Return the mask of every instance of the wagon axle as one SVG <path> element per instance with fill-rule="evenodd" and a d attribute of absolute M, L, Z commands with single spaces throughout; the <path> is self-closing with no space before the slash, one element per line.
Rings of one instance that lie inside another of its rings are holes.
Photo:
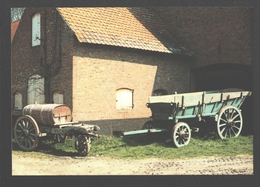
<path fill-rule="evenodd" d="M 182 140 L 184 140 L 188 138 L 188 133 L 186 131 L 182 130 L 179 132 L 179 138 Z"/>
<path fill-rule="evenodd" d="M 235 127 L 235 122 L 231 119 L 230 118 L 227 122 L 227 127 L 230 128 Z"/>

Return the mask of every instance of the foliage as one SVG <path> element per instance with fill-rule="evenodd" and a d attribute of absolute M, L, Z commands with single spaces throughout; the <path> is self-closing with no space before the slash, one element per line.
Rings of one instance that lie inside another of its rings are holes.
<path fill-rule="evenodd" d="M 12 22 L 17 20 L 21 19 L 21 17 L 23 13 L 25 8 L 24 7 L 22 8 L 11 8 L 11 20 Z"/>

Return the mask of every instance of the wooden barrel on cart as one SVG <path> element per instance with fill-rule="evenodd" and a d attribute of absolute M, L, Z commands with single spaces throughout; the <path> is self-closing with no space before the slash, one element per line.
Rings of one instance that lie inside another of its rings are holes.
<path fill-rule="evenodd" d="M 71 114 L 71 110 L 67 105 L 59 104 L 32 104 L 25 106 L 22 111 L 23 115 L 29 115 L 34 118 L 37 123 L 39 124 L 52 126 L 61 123 L 70 122 L 72 117 Z"/>

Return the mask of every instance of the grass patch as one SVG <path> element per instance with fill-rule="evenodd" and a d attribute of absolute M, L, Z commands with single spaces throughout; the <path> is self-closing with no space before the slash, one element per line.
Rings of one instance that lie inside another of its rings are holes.
<path fill-rule="evenodd" d="M 253 154 L 253 136 L 241 136 L 234 138 L 222 140 L 218 138 L 217 139 L 215 134 L 210 134 L 202 138 L 198 137 L 192 137 L 188 146 L 178 148 L 174 148 L 170 139 L 166 139 L 167 136 L 161 134 L 157 136 L 147 138 L 143 135 L 130 136 L 122 138 L 111 136 L 103 136 L 93 139 L 90 151 L 89 156 L 105 156 L 120 159 L 133 159 L 156 158 L 170 159 L 199 157 L 210 156 L 233 156 L 241 154 Z M 13 143 L 13 151 L 14 153 L 36 157 L 42 157 L 50 155 L 59 156 L 78 156 L 77 152 L 74 148 L 74 141 L 70 138 L 63 143 L 58 143 L 54 144 L 52 140 L 42 140 L 42 142 L 33 152 L 22 152 L 14 141 Z"/>

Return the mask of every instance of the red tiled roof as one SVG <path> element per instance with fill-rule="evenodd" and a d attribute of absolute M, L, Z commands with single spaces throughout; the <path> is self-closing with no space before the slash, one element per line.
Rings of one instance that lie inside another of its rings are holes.
<path fill-rule="evenodd" d="M 11 43 L 13 39 L 15 34 L 20 21 L 21 20 L 17 20 L 17 21 L 11 23 Z"/>
<path fill-rule="evenodd" d="M 79 42 L 88 43 L 107 45 L 117 46 L 152 51 L 177 54 L 182 54 L 192 56 L 192 53 L 189 51 L 182 45 L 168 32 L 163 23 L 154 13 L 145 8 L 125 8 L 121 7 L 117 8 L 108 7 L 104 8 L 97 7 L 99 8 L 57 8 L 63 18 L 68 25 L 74 32 Z"/>

